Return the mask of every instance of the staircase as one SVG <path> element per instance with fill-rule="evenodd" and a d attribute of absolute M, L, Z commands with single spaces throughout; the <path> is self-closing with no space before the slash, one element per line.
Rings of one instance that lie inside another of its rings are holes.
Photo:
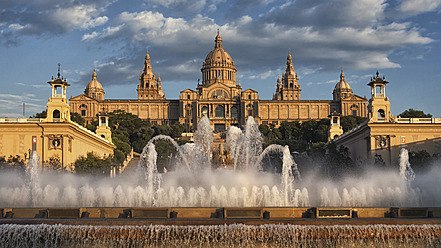
<path fill-rule="evenodd" d="M 137 170 L 138 163 L 140 159 L 139 157 L 133 157 L 127 165 L 120 175 L 127 175 L 129 174 L 136 173 L 136 168 Z"/>

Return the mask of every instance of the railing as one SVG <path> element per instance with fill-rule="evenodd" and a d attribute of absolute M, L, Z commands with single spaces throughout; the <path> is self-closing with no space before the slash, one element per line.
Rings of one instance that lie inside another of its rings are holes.
<path fill-rule="evenodd" d="M 374 97 L 385 97 L 384 93 L 376 93 L 375 92 Z"/>
<path fill-rule="evenodd" d="M 367 124 L 366 123 L 369 121 L 366 121 L 348 131 L 337 137 L 332 140 L 334 141 L 339 140 L 341 138 L 347 136 L 352 133 L 359 129 L 363 126 Z"/>
<path fill-rule="evenodd" d="M 411 123 L 418 124 L 437 123 L 441 123 L 441 118 L 396 118 L 396 122 L 399 123 Z"/>
<path fill-rule="evenodd" d="M 77 123 L 73 122 L 70 122 L 79 128 L 80 129 L 100 139 L 101 140 L 106 142 L 107 143 L 113 144 L 111 142 L 102 137 L 101 137 L 95 133 L 88 129 L 82 126 Z"/>
<path fill-rule="evenodd" d="M 44 119 L 38 118 L 0 118 L 0 123 L 37 123 L 42 121 Z"/>

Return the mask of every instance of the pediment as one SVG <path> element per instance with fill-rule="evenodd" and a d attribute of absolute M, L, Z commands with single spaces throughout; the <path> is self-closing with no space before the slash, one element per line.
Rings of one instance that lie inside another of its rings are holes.
<path fill-rule="evenodd" d="M 195 93 L 197 92 L 191 89 L 186 89 L 180 92 L 181 94 L 184 93 Z"/>
<path fill-rule="evenodd" d="M 349 97 L 342 99 L 344 101 L 367 101 L 367 98 L 366 97 L 362 97 L 354 94 Z"/>
<path fill-rule="evenodd" d="M 73 101 L 96 101 L 96 99 L 91 98 L 85 95 L 86 94 L 82 94 L 74 97 L 72 97 L 68 100 Z"/>
<path fill-rule="evenodd" d="M 258 93 L 258 91 L 251 89 L 247 89 L 241 92 L 245 93 L 249 93 L 247 92 L 252 93 Z"/>

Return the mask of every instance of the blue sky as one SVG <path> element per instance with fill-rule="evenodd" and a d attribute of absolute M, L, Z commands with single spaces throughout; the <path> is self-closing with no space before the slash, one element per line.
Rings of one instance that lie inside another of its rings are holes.
<path fill-rule="evenodd" d="M 57 73 L 57 64 L 61 63 L 62 74 L 71 85 L 67 92 L 70 97 L 82 94 L 95 68 L 106 93 L 105 99 L 137 99 L 136 88 L 147 48 L 151 56 L 153 71 L 160 74 L 166 99 L 177 99 L 180 91 L 189 88 L 194 90 L 201 75 L 200 69 L 206 56 L 214 47 L 214 40 L 218 28 L 223 39 L 223 47 L 232 57 L 238 70 L 237 74 L 244 89 L 251 88 L 257 90 L 261 99 L 270 99 L 275 89 L 277 77 L 284 71 L 288 49 L 292 52 L 295 70 L 299 74 L 302 100 L 332 99 L 332 91 L 339 78 L 340 68 L 344 68 L 346 78 L 356 95 L 369 97 L 370 89 L 366 85 L 377 70 L 390 82 L 385 92 L 390 99 L 392 112 L 395 116 L 409 108 L 422 110 L 436 117 L 441 117 L 441 68 L 439 60 L 441 56 L 440 32 L 441 0 L 298 0 L 288 1 L 266 0 L 91 0 L 1 0 L 0 8 L 0 117 L 22 117 L 22 103 L 26 104 L 26 117 L 44 110 L 51 89 L 46 82 Z"/>

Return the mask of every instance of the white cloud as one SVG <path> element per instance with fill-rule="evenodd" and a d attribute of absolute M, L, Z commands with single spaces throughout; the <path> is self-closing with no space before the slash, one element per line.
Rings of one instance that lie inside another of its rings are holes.
<path fill-rule="evenodd" d="M 50 17 L 53 21 L 57 23 L 67 30 L 71 30 L 79 28 L 83 29 L 87 29 L 93 27 L 99 26 L 109 21 L 107 16 L 97 16 L 99 12 L 95 6 L 89 5 L 78 5 L 68 8 L 60 8 L 55 10 Z"/>
<path fill-rule="evenodd" d="M 183 73 L 187 73 L 190 71 L 195 72 L 193 71 L 198 71 L 200 68 L 200 61 L 194 60 L 188 60 L 190 61 L 185 61 L 185 62 L 176 66 L 169 67 L 167 71 L 173 72 L 178 74 Z"/>
<path fill-rule="evenodd" d="M 338 0 L 334 1 L 320 0 L 313 1 L 297 0 L 274 7 L 272 10 L 254 18 L 246 14 L 238 18 L 229 20 L 220 25 L 212 18 L 200 14 L 190 18 L 183 18 L 166 15 L 157 11 L 123 12 L 112 20 L 112 25 L 83 35 L 82 41 L 107 40 L 121 40 L 132 46 L 126 52 L 134 58 L 122 60 L 109 57 L 109 61 L 116 59 L 119 64 L 124 62 L 140 66 L 141 57 L 138 53 L 148 47 L 157 54 L 151 56 L 156 69 L 165 72 L 163 79 L 176 80 L 194 79 L 199 76 L 199 70 L 202 64 L 202 60 L 211 48 L 218 27 L 224 42 L 224 47 L 233 58 L 240 73 L 256 79 L 270 78 L 277 75 L 270 75 L 270 71 L 284 70 L 284 58 L 291 47 L 296 68 L 303 76 L 325 70 L 333 70 L 342 66 L 349 69 L 397 68 L 401 65 L 390 59 L 390 54 L 409 45 L 423 45 L 431 43 L 433 39 L 422 35 L 422 30 L 409 22 L 391 22 L 386 16 L 387 0 Z M 180 1 L 161 1 L 163 6 L 171 6 Z"/>
<path fill-rule="evenodd" d="M 8 29 L 12 31 L 16 31 L 21 30 L 25 28 L 26 27 L 20 24 L 14 23 L 12 25 L 11 23 L 8 27 Z"/>
<path fill-rule="evenodd" d="M 44 37 L 48 34 L 53 34 L 60 35 L 77 30 L 84 30 L 93 28 L 103 25 L 109 21 L 109 17 L 102 15 L 108 6 L 112 4 L 114 0 L 95 0 L 91 3 L 81 3 L 84 1 L 58 0 L 30 1 L 23 1 L 5 0 L 0 2 L 1 15 L 0 16 L 0 42 L 6 45 L 18 45 L 24 36 L 29 36 Z"/>
<path fill-rule="evenodd" d="M 253 75 L 249 76 L 249 79 L 258 79 L 277 78 L 280 74 L 281 76 L 282 70 L 278 69 L 279 70 L 270 70 L 264 71 L 256 75 Z"/>
<path fill-rule="evenodd" d="M 279 6 L 272 8 L 269 12 L 262 15 L 261 18 L 270 23 L 275 23 L 279 25 L 292 26 L 311 26 L 318 29 L 322 28 L 343 26 L 362 27 L 370 26 L 375 24 L 384 17 L 384 11 L 387 5 L 385 0 L 335 0 L 331 1 L 325 0 L 318 0 L 314 1 L 306 0 L 298 0 L 288 2 Z"/>
<path fill-rule="evenodd" d="M 31 85 L 23 83 L 16 83 L 16 85 L 28 87 L 30 86 L 36 88 L 47 88 L 47 85 L 41 84 L 33 84 Z"/>
<path fill-rule="evenodd" d="M 208 32 L 213 33 L 218 27 L 212 19 L 198 15 L 188 21 L 183 18 L 164 17 L 163 13 L 148 11 L 144 11 L 140 12 L 123 12 L 116 18 L 115 22 L 117 26 L 108 27 L 101 31 L 95 34 L 91 33 L 82 38 L 106 39 L 119 38 L 128 39 L 128 42 L 142 43 L 151 45 L 168 46 L 180 44 L 184 44 L 183 41 L 192 42 L 195 40 L 206 39 Z"/>
<path fill-rule="evenodd" d="M 441 4 L 441 0 L 404 0 L 398 8 L 398 10 L 402 12 L 404 14 L 409 16 L 416 15 L 426 12 L 434 11 L 440 8 Z"/>
<path fill-rule="evenodd" d="M 156 3 L 168 8 L 187 7 L 187 8 L 191 7 L 192 9 L 199 10 L 203 8 L 206 4 L 206 1 L 204 0 L 151 0 L 152 3 Z"/>
<path fill-rule="evenodd" d="M 92 40 L 98 36 L 98 33 L 95 31 L 91 32 L 93 33 L 88 34 L 84 34 L 82 38 L 82 41 L 88 40 Z"/>

